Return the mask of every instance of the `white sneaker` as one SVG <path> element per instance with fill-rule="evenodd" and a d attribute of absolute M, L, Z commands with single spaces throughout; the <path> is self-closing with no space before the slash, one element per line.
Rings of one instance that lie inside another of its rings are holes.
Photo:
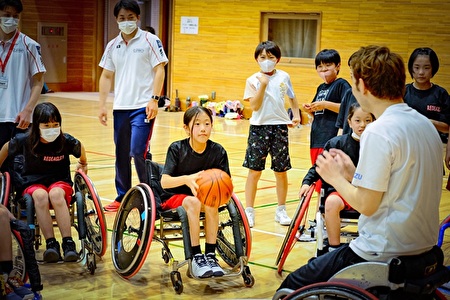
<path fill-rule="evenodd" d="M 296 235 L 297 240 L 303 242 L 309 242 L 316 241 L 317 231 L 316 222 L 310 220 L 308 221 L 310 226 L 308 229 L 304 230 L 301 232 L 299 231 Z M 328 237 L 327 233 L 326 228 L 322 228 L 322 236 L 323 240 L 327 239 Z"/>
<path fill-rule="evenodd" d="M 192 274 L 194 277 L 203 278 L 207 278 L 212 276 L 213 272 L 211 268 L 205 255 L 203 254 L 195 254 L 192 260 Z"/>
<path fill-rule="evenodd" d="M 314 231 L 310 231 L 311 227 L 310 229 L 305 230 L 302 232 L 298 231 L 296 235 L 297 240 L 301 242 L 311 242 L 316 241 L 316 238 L 314 236 Z"/>
<path fill-rule="evenodd" d="M 289 226 L 291 222 L 291 218 L 288 217 L 286 211 L 285 206 L 283 205 L 281 205 L 277 207 L 275 215 L 275 221 L 279 223 L 284 226 Z"/>
<path fill-rule="evenodd" d="M 250 228 L 254 227 L 255 222 L 254 209 L 253 207 L 247 207 L 245 210 L 246 218 L 247 216 L 249 226 Z"/>
<path fill-rule="evenodd" d="M 213 274 L 213 276 L 217 277 L 225 275 L 225 273 L 218 263 L 215 253 L 210 253 L 206 254 L 206 257 L 210 267 L 211 267 Z"/>

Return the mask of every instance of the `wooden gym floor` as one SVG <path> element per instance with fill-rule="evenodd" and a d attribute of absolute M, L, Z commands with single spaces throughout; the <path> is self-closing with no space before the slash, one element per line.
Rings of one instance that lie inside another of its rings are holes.
<path fill-rule="evenodd" d="M 108 250 L 101 260 L 97 259 L 97 268 L 94 275 L 90 275 L 82 263 L 40 264 L 40 270 L 44 288 L 42 294 L 44 299 L 170 299 L 205 299 L 213 297 L 223 299 L 270 299 L 286 274 L 304 264 L 314 254 L 315 242 L 296 243 L 285 264 L 285 271 L 281 277 L 277 274 L 275 260 L 288 227 L 273 222 L 276 205 L 275 179 L 268 163 L 259 183 L 255 207 L 256 223 L 252 231 L 253 242 L 249 266 L 256 283 L 251 289 L 245 287 L 241 276 L 229 278 L 225 280 L 194 280 L 186 276 L 186 266 L 180 269 L 184 287 L 183 294 L 177 295 L 173 290 L 169 275 L 171 270 L 161 258 L 161 245 L 157 242 L 153 241 L 144 265 L 138 274 L 129 280 L 124 280 L 116 273 L 111 260 L 110 240 L 115 213 L 105 213 L 108 227 Z M 114 150 L 112 120 L 112 103 L 108 101 L 109 115 L 108 126 L 102 126 L 98 120 L 98 95 L 94 93 L 56 93 L 41 95 L 41 101 L 52 101 L 60 110 L 63 118 L 62 130 L 73 135 L 83 143 L 87 151 L 89 167 L 88 175 L 92 179 L 104 206 L 113 201 L 116 195 L 114 184 Z M 244 190 L 247 170 L 241 166 L 244 158 L 249 124 L 248 120 L 226 120 L 222 118 L 215 118 L 211 139 L 223 145 L 228 152 L 235 193 L 245 206 Z M 293 168 L 288 172 L 289 186 L 287 201 L 288 214 L 292 216 L 298 204 L 298 191 L 301 179 L 310 167 L 309 150 L 309 127 L 304 125 L 300 128 L 290 129 L 290 152 Z M 182 125 L 183 112 L 166 112 L 161 110 L 158 115 L 151 142 L 151 151 L 155 161 L 164 163 L 167 148 L 171 142 L 186 137 Z M 450 192 L 445 190 L 446 178 L 444 178 L 440 220 L 450 213 Z M 182 242 L 170 242 L 170 248 L 175 258 L 181 261 L 184 257 Z M 37 257 L 41 258 L 45 245 L 36 252 Z M 133 185 L 138 183 L 137 176 L 133 176 Z M 72 167 L 75 168 L 76 159 L 72 158 Z M 77 239 L 77 234 L 75 230 L 72 235 Z M 315 197 L 312 204 L 315 208 Z M 311 212 L 309 219 L 314 218 Z M 54 232 L 59 235 L 57 228 Z M 225 263 L 221 261 L 223 268 Z"/>

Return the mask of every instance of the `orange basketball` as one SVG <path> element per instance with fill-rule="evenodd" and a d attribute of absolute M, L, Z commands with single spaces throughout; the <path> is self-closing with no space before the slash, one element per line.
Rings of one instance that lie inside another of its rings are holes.
<path fill-rule="evenodd" d="M 219 169 L 209 169 L 202 172 L 201 177 L 196 181 L 199 186 L 197 193 L 197 197 L 204 205 L 214 207 L 218 207 L 222 205 L 227 203 L 230 199 L 233 191 L 233 186 L 232 181 L 229 175 L 225 172 Z"/>

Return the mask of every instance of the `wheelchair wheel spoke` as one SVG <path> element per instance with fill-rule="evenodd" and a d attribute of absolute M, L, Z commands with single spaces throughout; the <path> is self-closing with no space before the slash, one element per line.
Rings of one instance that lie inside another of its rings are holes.
<path fill-rule="evenodd" d="M 95 254 L 96 254 L 102 257 L 106 250 L 106 232 L 107 234 L 106 221 L 104 215 L 102 206 L 94 186 L 87 175 L 81 172 L 77 172 L 74 179 L 74 185 L 76 193 L 80 193 L 83 200 L 83 218 L 86 225 L 86 236 L 88 241 L 90 242 Z"/>
<path fill-rule="evenodd" d="M 18 232 L 14 232 L 16 233 L 12 233 L 12 246 L 13 266 L 14 270 L 19 276 L 22 280 L 24 280 L 26 276 L 26 270 L 25 259 L 21 243 L 22 243 L 22 241 Z"/>
<path fill-rule="evenodd" d="M 229 266 L 233 267 L 238 264 L 241 255 L 246 255 L 248 252 L 249 241 L 247 239 L 247 234 L 240 210 L 235 201 L 240 201 L 233 199 L 227 205 L 219 209 L 219 229 L 217 237 L 217 251 L 222 258 Z M 237 225 L 237 229 L 233 227 Z"/>
<path fill-rule="evenodd" d="M 116 215 L 114 226 L 115 229 L 112 236 L 112 257 L 115 269 L 122 277 L 129 278 L 135 275 L 141 267 L 149 250 L 154 230 L 153 226 L 156 216 L 154 211 L 156 206 L 153 195 L 149 187 L 145 184 L 141 184 L 133 188 L 125 195 L 122 205 Z"/>

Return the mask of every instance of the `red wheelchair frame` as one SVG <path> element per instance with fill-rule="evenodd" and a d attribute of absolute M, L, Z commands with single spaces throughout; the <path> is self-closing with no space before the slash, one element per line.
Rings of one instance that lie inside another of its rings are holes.
<path fill-rule="evenodd" d="M 81 170 L 77 170 L 74 175 L 74 194 L 72 198 L 72 202 L 69 208 L 72 226 L 77 230 L 81 244 L 80 257 L 78 261 L 83 261 L 91 274 L 95 274 L 96 264 L 96 259 L 95 255 L 101 257 L 105 254 L 107 247 L 107 230 L 106 221 L 100 199 L 96 190 L 90 178 Z M 41 236 L 39 230 L 39 226 L 35 220 L 34 207 L 34 203 L 30 195 L 19 196 L 14 193 L 9 172 L 3 172 L 0 177 L 0 190 L 2 203 L 7 207 L 20 219 L 24 211 L 26 212 L 27 224 L 34 232 L 34 247 L 37 251 L 41 243 Z M 75 212 L 76 210 L 77 219 L 75 223 Z"/>

